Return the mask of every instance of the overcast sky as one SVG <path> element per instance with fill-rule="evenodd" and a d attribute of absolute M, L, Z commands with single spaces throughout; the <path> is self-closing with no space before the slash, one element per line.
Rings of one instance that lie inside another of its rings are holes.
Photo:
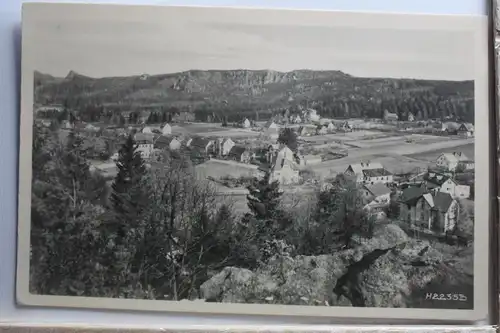
<path fill-rule="evenodd" d="M 459 80 L 474 78 L 473 51 L 473 35 L 469 26 L 450 21 L 445 29 L 435 30 L 436 26 L 446 26 L 446 20 L 425 22 L 420 18 L 405 16 L 385 16 L 345 14 L 328 12 L 272 11 L 174 7 L 168 8 L 114 6 L 70 7 L 53 5 L 45 10 L 35 7 L 25 15 L 26 28 L 22 33 L 29 41 L 29 51 L 35 53 L 33 68 L 42 72 L 63 77 L 71 70 L 94 77 L 171 73 L 193 69 L 267 69 L 286 71 L 297 69 L 340 70 L 353 75 L 371 77 L 398 77 Z"/>

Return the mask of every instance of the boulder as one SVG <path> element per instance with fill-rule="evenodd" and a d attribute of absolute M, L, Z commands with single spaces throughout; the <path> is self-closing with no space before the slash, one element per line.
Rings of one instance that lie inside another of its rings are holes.
<path fill-rule="evenodd" d="M 358 246 L 332 254 L 313 256 L 276 256 L 254 271 L 233 267 L 227 267 L 207 281 L 200 287 L 200 293 L 203 299 L 220 302 L 285 304 L 291 305 L 389 307 L 411 307 L 414 292 L 421 293 L 422 289 L 442 273 L 444 265 L 449 275 L 450 266 L 443 264 L 443 257 L 439 251 L 433 249 L 428 242 L 410 239 L 403 230 L 395 225 L 385 225 L 377 227 L 371 239 L 358 239 Z"/>

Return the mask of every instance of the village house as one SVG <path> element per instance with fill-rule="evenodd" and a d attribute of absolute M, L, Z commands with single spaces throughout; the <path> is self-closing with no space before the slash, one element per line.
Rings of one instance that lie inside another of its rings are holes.
<path fill-rule="evenodd" d="M 363 173 L 364 170 L 369 170 L 373 169 L 375 170 L 384 168 L 381 163 L 375 162 L 364 162 L 360 163 L 354 164 L 349 165 L 347 169 L 344 172 L 344 174 L 351 177 L 355 177 L 357 183 L 363 183 L 365 179 L 363 178 L 365 177 Z"/>
<path fill-rule="evenodd" d="M 224 156 L 228 155 L 232 148 L 236 145 L 234 141 L 230 138 L 219 138 L 217 141 L 217 151 L 218 155 L 223 156 Z"/>
<path fill-rule="evenodd" d="M 292 150 L 285 146 L 284 145 L 277 153 L 273 159 L 270 171 L 270 183 L 276 181 L 283 185 L 298 183 L 300 178 L 299 175 L 299 171 L 297 165 L 295 161 L 295 155 Z"/>
<path fill-rule="evenodd" d="M 448 176 L 443 174 L 432 172 L 430 172 L 424 175 L 425 186 L 429 191 L 434 192 L 442 192 L 450 194 L 454 198 L 469 198 L 470 194 L 470 186 L 466 185 L 459 184 Z"/>
<path fill-rule="evenodd" d="M 153 153 L 154 147 L 154 137 L 152 134 L 142 133 L 136 133 L 134 137 L 135 142 L 136 140 L 137 147 L 137 151 L 139 151 L 141 155 L 141 157 L 145 159 L 149 159 Z"/>
<path fill-rule="evenodd" d="M 273 119 L 271 119 L 267 121 L 264 126 L 265 129 L 278 129 L 278 125 L 276 123 Z"/>
<path fill-rule="evenodd" d="M 172 127 L 167 123 L 162 127 L 161 131 L 162 135 L 166 135 L 165 136 L 173 134 L 172 133 Z"/>
<path fill-rule="evenodd" d="M 366 184 L 372 184 L 381 183 L 385 184 L 392 183 L 393 181 L 393 177 L 392 173 L 391 173 L 384 168 L 378 168 L 376 169 L 366 169 L 362 170 L 363 178 L 363 183 Z"/>
<path fill-rule="evenodd" d="M 336 127 L 333 122 L 329 122 L 327 125 L 327 131 L 330 133 L 334 132 L 336 129 Z"/>
<path fill-rule="evenodd" d="M 398 121 L 399 119 L 398 115 L 395 113 L 391 113 L 387 110 L 385 110 L 384 113 L 383 119 L 387 122 L 394 121 Z"/>
<path fill-rule="evenodd" d="M 449 135 L 457 135 L 458 128 L 460 127 L 460 123 L 459 125 L 458 123 L 449 121 L 450 122 L 443 122 L 441 125 L 441 131 L 445 132 Z"/>
<path fill-rule="evenodd" d="M 390 199 L 391 195 L 391 189 L 382 183 L 376 183 L 372 185 L 364 185 L 361 190 L 364 200 L 369 204 L 367 205 L 374 204 L 389 204 Z"/>
<path fill-rule="evenodd" d="M 474 125 L 470 123 L 462 123 L 458 129 L 457 128 L 457 132 L 458 136 L 465 138 L 469 138 L 474 137 Z"/>
<path fill-rule="evenodd" d="M 151 134 L 153 133 L 151 128 L 149 127 L 144 127 L 141 132 L 145 134 Z"/>
<path fill-rule="evenodd" d="M 415 121 L 415 117 L 413 113 L 409 112 L 408 111 L 408 115 L 407 120 L 411 122 Z"/>
<path fill-rule="evenodd" d="M 465 170 L 474 170 L 474 161 L 470 160 L 464 153 L 460 152 L 454 152 L 452 153 L 444 153 L 440 155 L 436 161 L 436 164 L 438 167 L 448 171 L 456 171 L 457 167 L 459 166 Z"/>
<path fill-rule="evenodd" d="M 199 137 L 195 137 L 189 140 L 188 140 L 186 145 L 188 148 L 197 150 L 201 151 L 205 153 L 211 153 L 214 147 L 214 141 L 204 138 Z"/>
<path fill-rule="evenodd" d="M 191 122 L 195 120 L 195 116 L 193 112 L 191 111 L 178 111 L 176 112 L 175 112 L 172 118 L 172 121 L 176 123 L 189 122 Z"/>
<path fill-rule="evenodd" d="M 181 141 L 176 137 L 169 137 L 162 135 L 157 138 L 154 143 L 154 148 L 157 149 L 163 150 L 168 149 L 173 151 L 174 150 L 179 150 L 181 147 Z"/>
<path fill-rule="evenodd" d="M 250 153 L 245 147 L 241 146 L 233 146 L 230 150 L 228 154 L 228 158 L 235 161 L 243 163 L 250 163 L 251 158 L 251 154 Z"/>
<path fill-rule="evenodd" d="M 448 193 L 441 192 L 429 193 L 422 187 L 413 186 L 404 190 L 400 199 L 400 218 L 411 226 L 419 229 L 423 229 L 438 234 L 442 234 L 454 230 L 456 225 L 459 211 L 458 202 Z"/>
<path fill-rule="evenodd" d="M 249 128 L 251 127 L 251 123 L 248 118 L 246 118 L 242 121 L 241 126 L 244 128 Z"/>

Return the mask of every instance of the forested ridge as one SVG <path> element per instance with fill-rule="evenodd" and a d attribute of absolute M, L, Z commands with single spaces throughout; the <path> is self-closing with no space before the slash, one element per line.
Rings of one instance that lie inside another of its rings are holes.
<path fill-rule="evenodd" d="M 474 81 L 439 81 L 404 79 L 382 79 L 355 77 L 336 71 L 320 71 L 300 70 L 288 72 L 240 70 L 193 71 L 160 75 L 145 75 L 124 77 L 92 78 L 71 71 L 65 78 L 57 78 L 35 71 L 35 105 L 63 105 L 77 111 L 81 120 L 98 121 L 102 114 L 120 114 L 124 112 L 149 110 L 154 112 L 174 114 L 183 111 L 192 112 L 198 121 L 238 121 L 245 117 L 256 120 L 265 120 L 285 110 L 293 111 L 306 107 L 315 108 L 322 117 L 349 118 L 382 118 L 385 110 L 398 114 L 400 120 L 407 120 L 410 112 L 418 119 L 453 119 L 457 121 L 474 122 Z"/>

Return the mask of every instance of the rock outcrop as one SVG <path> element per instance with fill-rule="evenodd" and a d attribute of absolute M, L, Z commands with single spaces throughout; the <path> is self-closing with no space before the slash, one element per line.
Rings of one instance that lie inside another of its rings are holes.
<path fill-rule="evenodd" d="M 208 301 L 240 303 L 260 303 L 306 305 L 327 305 L 373 307 L 407 307 L 413 304 L 414 293 L 423 290 L 428 283 L 444 274 L 450 274 L 453 265 L 448 264 L 443 267 L 443 255 L 438 251 L 431 248 L 428 242 L 412 240 L 397 225 L 386 225 L 377 229 L 372 239 L 358 239 L 359 246 L 330 255 L 286 257 L 275 257 L 255 271 L 233 267 L 227 267 L 207 281 L 200 287 L 200 296 Z"/>

